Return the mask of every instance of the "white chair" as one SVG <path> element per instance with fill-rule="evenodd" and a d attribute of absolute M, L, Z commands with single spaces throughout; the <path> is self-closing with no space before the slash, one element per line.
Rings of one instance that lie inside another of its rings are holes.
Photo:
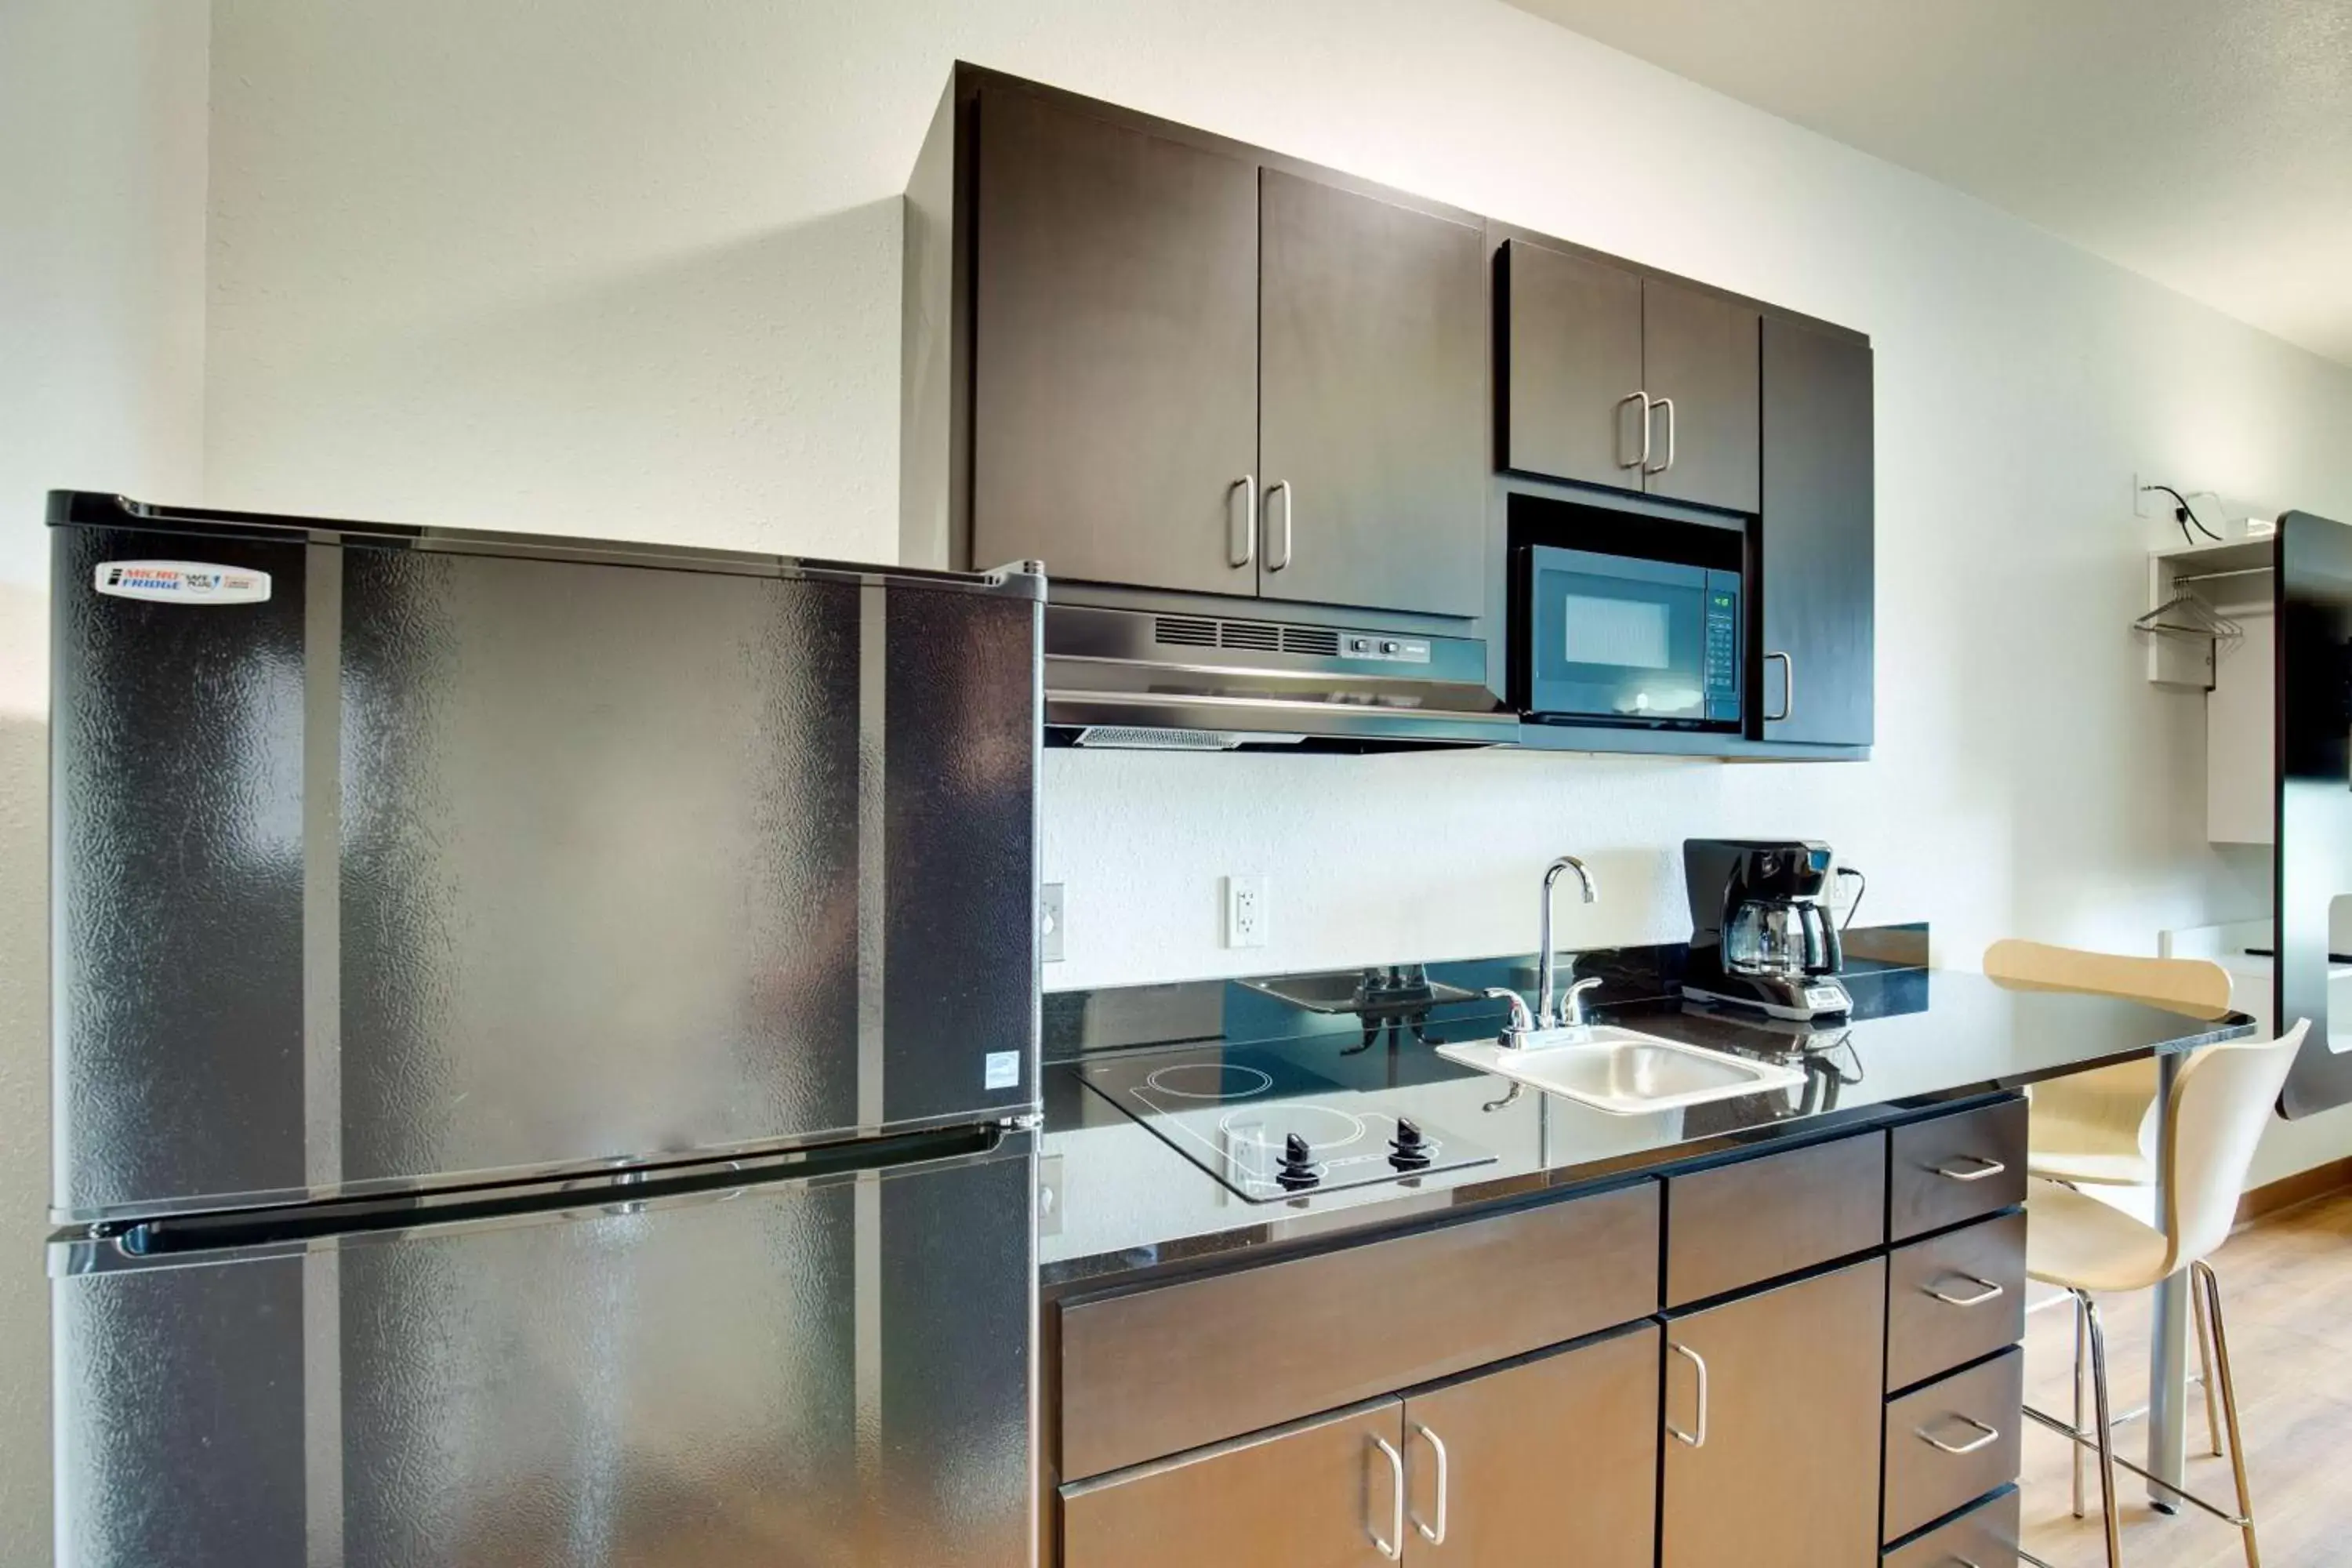
<path fill-rule="evenodd" d="M 2052 1079 L 2030 1089 L 2029 1175 L 2070 1185 L 2154 1187 L 2156 1175 L 2158 1064 L 2153 1058 Z M 1981 966 L 1988 976 L 2011 988 L 2082 992 L 2128 998 L 2200 1019 L 2216 1019 L 2230 1011 L 2233 984 L 2228 971 L 2210 961 L 2114 954 L 2005 938 L 1988 947 Z M 2191 1380 L 2210 1391 L 2213 1376 L 2210 1331 L 2202 1295 L 2191 1292 L 2200 1373 Z M 2087 1324 L 2079 1301 L 2074 1301 L 2075 1426 L 2084 1421 L 2084 1357 Z M 2078 1519 L 2085 1510 L 2084 1455 L 2077 1448 L 2072 1463 L 2072 1509 Z M 2219 1414 L 2210 1393 L 2205 1401 L 2210 1452 L 2223 1454 Z M 2074 1300 L 2063 1292 L 2032 1305 L 2032 1312 Z M 2115 1415 L 2117 1426 L 2140 1418 L 2146 1406 Z"/>
<path fill-rule="evenodd" d="M 2217 1277 L 2205 1259 L 2227 1238 L 2254 1149 L 2309 1026 L 2305 1020 L 2274 1039 L 2227 1043 L 2197 1049 L 2181 1067 L 2167 1106 L 2163 1185 L 2167 1199 L 2160 1230 L 2068 1186 L 2037 1179 L 2028 1185 L 2028 1274 L 2071 1293 L 2087 1333 L 2096 1426 L 2082 1431 L 2077 1355 L 2077 1415 L 2071 1424 L 2029 1407 L 2028 1415 L 2097 1455 L 2107 1563 L 2122 1568 L 2115 1473 L 2118 1465 L 2241 1530 L 2248 1568 L 2261 1567 Z M 2207 1397 L 2226 1428 L 2238 1501 L 2233 1513 L 2175 1487 L 2116 1457 L 2104 1329 L 2093 1293 L 2149 1289 L 2186 1268 L 2212 1338 Z"/>
<path fill-rule="evenodd" d="M 2153 1184 L 2158 1065 L 2152 1059 L 2074 1075 L 2036 1085 L 2030 1092 L 2029 1173 L 2073 1184 L 2148 1185 Z M 2201 1019 L 2217 1019 L 2231 1009 L 2231 981 L 2227 970 L 2209 961 L 2109 954 L 2007 938 L 1990 944 L 1982 958 L 1985 974 L 2014 988 L 2078 991 L 2130 998 Z"/>

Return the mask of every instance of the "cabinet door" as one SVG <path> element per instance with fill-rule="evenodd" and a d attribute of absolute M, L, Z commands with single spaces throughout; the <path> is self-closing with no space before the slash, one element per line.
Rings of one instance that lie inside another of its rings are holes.
<path fill-rule="evenodd" d="M 1379 1568 L 1402 1551 L 1402 1455 L 1398 1401 L 1387 1400 L 1120 1475 L 1063 1489 L 1063 1568 L 1195 1568 L 1203 1562 L 1279 1564 L 1284 1568 Z"/>
<path fill-rule="evenodd" d="M 1759 1293 L 1667 1323 L 1661 1568 L 1870 1568 L 1878 1554 L 1885 1261 L 1874 1258 L 1803 1282 Z"/>
<path fill-rule="evenodd" d="M 1483 1564 L 1574 1564 L 1578 1568 L 1652 1568 L 1655 1537 L 1659 1328 L 1645 1322 L 1612 1337 L 1409 1399 L 1404 1411 L 1411 1503 L 1409 1561 L 1424 1568 L 1476 1568 Z"/>
<path fill-rule="evenodd" d="M 1467 616 L 1483 610 L 1486 460 L 1483 434 L 1485 342 L 1480 231 L 1460 223 L 1271 169 L 1262 171 L 1260 447 L 1265 491 L 1259 588 L 1266 596 Z"/>
<path fill-rule="evenodd" d="M 971 558 L 980 566 L 1034 557 L 1056 576 L 1187 590 L 1252 594 L 1256 573 L 1241 548 L 1249 528 L 1241 484 L 1256 468 L 1257 174 L 1254 164 L 1092 119 L 1015 91 L 982 94 L 978 144 Z"/>
<path fill-rule="evenodd" d="M 1874 737 L 1874 588 L 1873 352 L 1865 345 L 1776 319 L 1762 324 L 1763 444 L 1761 536 L 1763 647 L 1768 656 L 1761 701 L 1765 714 L 1787 713 L 1763 724 L 1767 740 L 1866 746 Z"/>
<path fill-rule="evenodd" d="M 1644 489 L 1649 494 L 1747 512 L 1757 511 L 1759 501 L 1759 311 L 1706 293 L 1649 279 L 1643 283 L 1643 384 L 1654 402 L 1652 471 L 1645 474 Z M 1670 411 L 1654 400 L 1672 400 Z"/>
<path fill-rule="evenodd" d="M 1639 276 L 1601 262 L 1511 240 L 1504 248 L 1506 460 L 1510 469 L 1631 489 L 1640 489 L 1641 413 L 1638 394 L 1643 384 L 1643 284 Z"/>

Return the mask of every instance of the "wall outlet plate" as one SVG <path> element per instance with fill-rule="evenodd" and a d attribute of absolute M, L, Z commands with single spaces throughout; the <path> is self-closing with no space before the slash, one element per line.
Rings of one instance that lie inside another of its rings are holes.
<path fill-rule="evenodd" d="M 1227 948 L 1264 947 L 1266 943 L 1270 917 L 1268 879 L 1265 874 L 1232 874 L 1224 878 L 1224 938 Z"/>
<path fill-rule="evenodd" d="M 1039 901 L 1039 927 L 1040 962 L 1055 963 L 1065 961 L 1064 912 L 1065 909 L 1064 884 L 1047 883 L 1041 885 Z"/>

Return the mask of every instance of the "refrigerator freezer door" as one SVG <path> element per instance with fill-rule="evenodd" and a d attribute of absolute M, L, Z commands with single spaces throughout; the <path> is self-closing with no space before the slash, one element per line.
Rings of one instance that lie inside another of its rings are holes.
<path fill-rule="evenodd" d="M 57 1211 L 70 1221 L 445 1184 L 1020 1114 L 1034 1105 L 1036 602 L 952 583 L 661 567 L 413 545 L 306 543 L 76 527 L 56 529 Z M 95 592 L 105 562 L 202 555 L 271 576 L 267 602 L 193 605 Z"/>
<path fill-rule="evenodd" d="M 1022 1568 L 1032 1562 L 1033 1139 L 1017 1133 L 992 1154 L 677 1199 L 140 1262 L 88 1241 L 53 1249 L 58 1405 L 57 1535 L 59 1568 L 638 1568 L 861 1564 L 875 1568 Z"/>

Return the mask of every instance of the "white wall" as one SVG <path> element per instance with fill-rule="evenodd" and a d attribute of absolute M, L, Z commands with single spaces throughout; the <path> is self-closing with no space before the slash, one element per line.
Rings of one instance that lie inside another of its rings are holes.
<path fill-rule="evenodd" d="M 47 1293 L 41 1256 L 47 1194 L 48 1098 L 46 965 L 47 539 L 40 524 L 44 491 L 62 485 L 191 497 L 201 491 L 204 231 L 205 221 L 206 10 L 201 0 L 0 0 L 0 1568 L 27 1568 L 49 1563 Z"/>

